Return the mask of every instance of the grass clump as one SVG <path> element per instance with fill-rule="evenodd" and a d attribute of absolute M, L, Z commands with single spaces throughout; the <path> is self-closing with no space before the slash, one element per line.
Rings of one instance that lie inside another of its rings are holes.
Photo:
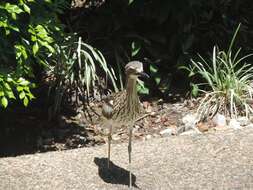
<path fill-rule="evenodd" d="M 198 108 L 198 112 L 200 119 L 204 119 L 208 117 L 212 117 L 218 112 L 230 117 L 231 118 L 236 118 L 240 115 L 250 116 L 253 112 L 251 101 L 252 99 L 253 89 L 251 84 L 253 77 L 253 67 L 248 63 L 246 63 L 246 59 L 253 55 L 253 54 L 249 54 L 244 56 L 240 56 L 241 48 L 240 48 L 233 52 L 232 49 L 235 39 L 240 27 L 240 24 L 236 30 L 231 41 L 228 51 L 220 50 L 216 45 L 213 49 L 212 55 L 210 59 L 205 59 L 199 55 L 200 61 L 191 60 L 193 66 L 191 71 L 195 74 L 199 74 L 203 78 L 205 82 L 203 83 L 195 84 L 199 87 L 200 91 L 204 93 L 204 97 L 202 99 Z"/>

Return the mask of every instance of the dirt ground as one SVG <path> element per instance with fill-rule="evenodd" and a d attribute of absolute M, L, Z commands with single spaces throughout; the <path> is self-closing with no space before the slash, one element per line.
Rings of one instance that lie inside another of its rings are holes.
<path fill-rule="evenodd" d="M 57 117 L 48 122 L 47 112 L 39 107 L 31 109 L 29 108 L 25 108 L 15 109 L 15 111 L 9 110 L 0 114 L 1 123 L 0 132 L 0 157 L 13 156 L 42 152 L 66 150 L 70 149 L 95 146 L 100 145 L 105 143 L 105 137 L 99 133 L 98 128 L 101 123 L 99 118 L 101 114 L 101 102 L 91 102 L 88 107 L 80 107 L 76 109 L 68 111 L 67 109 Z M 145 112 L 136 123 L 134 130 L 134 139 L 145 140 L 147 139 L 161 137 L 160 132 L 168 128 L 176 129 L 181 126 L 180 119 L 186 114 L 196 107 L 193 102 L 189 103 L 185 102 L 169 103 L 158 100 L 150 102 L 144 101 L 142 104 Z M 114 143 L 126 142 L 128 139 L 128 130 L 122 130 L 114 132 L 113 139 Z"/>
<path fill-rule="evenodd" d="M 134 141 L 133 146 L 133 185 L 138 189 L 148 190 L 187 189 L 253 189 L 253 128 L 248 127 L 241 130 L 231 130 L 215 132 L 208 132 L 204 134 L 199 134 L 175 136 L 171 136 L 163 138 L 154 138 L 144 141 Z M 128 167 L 127 144 L 122 143 L 120 144 L 113 144 L 112 151 L 112 167 L 109 171 L 106 166 L 106 150 L 107 146 L 104 145 L 91 148 L 82 148 L 71 150 L 40 153 L 15 157 L 0 158 L 0 189 L 9 190 L 46 189 L 57 189 L 62 190 L 67 189 L 108 190 L 112 189 L 119 190 L 128 189 Z"/>

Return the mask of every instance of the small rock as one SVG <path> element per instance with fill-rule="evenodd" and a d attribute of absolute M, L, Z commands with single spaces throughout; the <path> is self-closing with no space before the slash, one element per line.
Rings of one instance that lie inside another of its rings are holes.
<path fill-rule="evenodd" d="M 115 134 L 113 134 L 112 137 L 113 140 L 117 140 L 116 141 L 121 139 L 119 135 Z"/>
<path fill-rule="evenodd" d="M 135 134 L 136 133 L 138 133 L 138 129 L 134 128 L 133 128 L 132 132 Z"/>
<path fill-rule="evenodd" d="M 185 126 L 185 128 L 186 130 L 192 128 L 194 128 L 198 120 L 197 118 L 197 114 L 196 113 L 194 114 L 188 114 L 182 118 L 182 121 Z"/>
<path fill-rule="evenodd" d="M 160 130 L 160 135 L 165 136 L 176 135 L 177 133 L 177 127 L 176 126 L 172 126 L 168 128 L 161 131 Z"/>
<path fill-rule="evenodd" d="M 219 127 L 223 127 L 227 125 L 226 122 L 226 117 L 223 115 L 218 113 L 212 118 L 214 119 L 212 119 L 215 125 Z"/>
<path fill-rule="evenodd" d="M 205 123 L 201 122 L 197 124 L 197 127 L 200 132 L 207 132 L 209 130 L 209 126 Z"/>
<path fill-rule="evenodd" d="M 195 130 L 189 130 L 187 131 L 186 131 L 180 134 L 181 135 L 195 135 L 200 134 Z"/>
<path fill-rule="evenodd" d="M 146 138 L 147 140 L 152 138 L 152 136 L 151 135 L 147 135 Z"/>
<path fill-rule="evenodd" d="M 235 119 L 231 119 L 228 126 L 233 129 L 240 129 L 241 127 L 240 123 Z"/>
<path fill-rule="evenodd" d="M 246 117 L 240 117 L 238 118 L 237 119 L 237 120 L 240 124 L 241 126 L 245 126 L 250 124 L 250 120 Z"/>
<path fill-rule="evenodd" d="M 172 128 L 168 128 L 166 129 L 165 129 L 161 131 L 160 132 L 161 135 L 164 136 L 168 136 L 172 135 L 173 131 L 173 129 Z"/>
<path fill-rule="evenodd" d="M 138 125 L 134 125 L 134 128 L 139 129 L 141 127 Z"/>
<path fill-rule="evenodd" d="M 79 138 L 82 142 L 86 142 L 87 138 L 86 140 L 86 137 L 82 136 L 79 136 Z"/>
<path fill-rule="evenodd" d="M 158 113 L 154 112 L 151 112 L 150 115 L 152 116 L 154 116 Z"/>

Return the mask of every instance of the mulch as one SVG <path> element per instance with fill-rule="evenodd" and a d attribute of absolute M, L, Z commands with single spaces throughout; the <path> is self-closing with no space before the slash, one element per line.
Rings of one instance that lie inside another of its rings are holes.
<path fill-rule="evenodd" d="M 0 114 L 2 118 L 2 125 L 0 129 L 0 157 L 11 156 L 34 153 L 38 152 L 57 151 L 83 147 L 87 147 L 100 145 L 106 143 L 106 137 L 97 131 L 101 124 L 99 117 L 101 113 L 101 103 L 96 101 L 89 103 L 89 106 L 77 108 L 74 113 L 66 110 L 54 120 L 48 122 L 47 112 L 46 112 L 39 108 L 20 108 L 13 111 L 9 110 Z M 160 132 L 166 129 L 171 128 L 176 131 L 181 125 L 181 117 L 190 112 L 196 108 L 196 106 L 192 101 L 186 100 L 184 102 L 168 103 L 161 100 L 155 100 L 150 102 L 146 101 L 142 102 L 145 112 L 139 119 L 134 127 L 134 140 L 146 140 L 151 138 L 155 138 L 163 136 Z M 128 139 L 127 129 L 114 132 L 113 137 L 113 143 L 117 143 L 126 142 Z"/>

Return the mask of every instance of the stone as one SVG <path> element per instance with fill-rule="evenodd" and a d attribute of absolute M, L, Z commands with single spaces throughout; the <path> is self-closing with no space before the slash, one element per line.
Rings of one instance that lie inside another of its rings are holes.
<path fill-rule="evenodd" d="M 226 118 L 224 115 L 217 113 L 213 118 L 212 120 L 217 127 L 223 127 L 227 125 Z"/>
<path fill-rule="evenodd" d="M 141 127 L 138 125 L 134 125 L 134 128 L 139 129 Z"/>
<path fill-rule="evenodd" d="M 250 120 L 246 117 L 238 117 L 237 120 L 240 124 L 241 126 L 245 126 L 250 124 Z"/>
<path fill-rule="evenodd" d="M 207 132 L 209 129 L 209 125 L 208 127 L 207 123 L 199 122 L 201 123 L 199 123 L 196 125 L 199 131 L 202 132 Z"/>
<path fill-rule="evenodd" d="M 112 139 L 116 141 L 121 139 L 119 135 L 117 134 L 113 134 L 112 137 Z"/>
<path fill-rule="evenodd" d="M 132 132 L 135 134 L 136 133 L 138 133 L 138 129 L 137 128 L 133 128 Z"/>
<path fill-rule="evenodd" d="M 173 134 L 173 128 L 168 128 L 166 129 L 165 129 L 161 131 L 160 130 L 160 135 L 165 136 L 169 136 Z"/>
<path fill-rule="evenodd" d="M 167 136 L 176 135 L 177 133 L 177 126 L 173 125 L 171 126 L 170 127 L 165 129 L 161 131 L 160 130 L 160 135 L 163 136 Z"/>
<path fill-rule="evenodd" d="M 230 119 L 229 123 L 228 127 L 229 125 L 229 128 L 236 129 L 241 129 L 241 126 L 239 122 L 235 119 Z"/>
<path fill-rule="evenodd" d="M 151 135 L 147 135 L 146 138 L 147 140 L 152 138 L 152 136 Z"/>
<path fill-rule="evenodd" d="M 192 128 L 195 128 L 196 123 L 198 122 L 197 116 L 196 112 L 195 114 L 188 114 L 182 118 L 182 121 L 185 126 L 185 130 Z"/>
<path fill-rule="evenodd" d="M 180 134 L 181 135 L 190 135 L 191 136 L 199 134 L 197 131 L 197 130 L 192 129 L 187 131 L 186 131 Z"/>
<path fill-rule="evenodd" d="M 79 138 L 82 142 L 86 142 L 87 141 L 86 137 L 80 135 Z"/>
<path fill-rule="evenodd" d="M 158 113 L 156 112 L 151 112 L 150 115 L 152 116 L 154 116 Z"/>

